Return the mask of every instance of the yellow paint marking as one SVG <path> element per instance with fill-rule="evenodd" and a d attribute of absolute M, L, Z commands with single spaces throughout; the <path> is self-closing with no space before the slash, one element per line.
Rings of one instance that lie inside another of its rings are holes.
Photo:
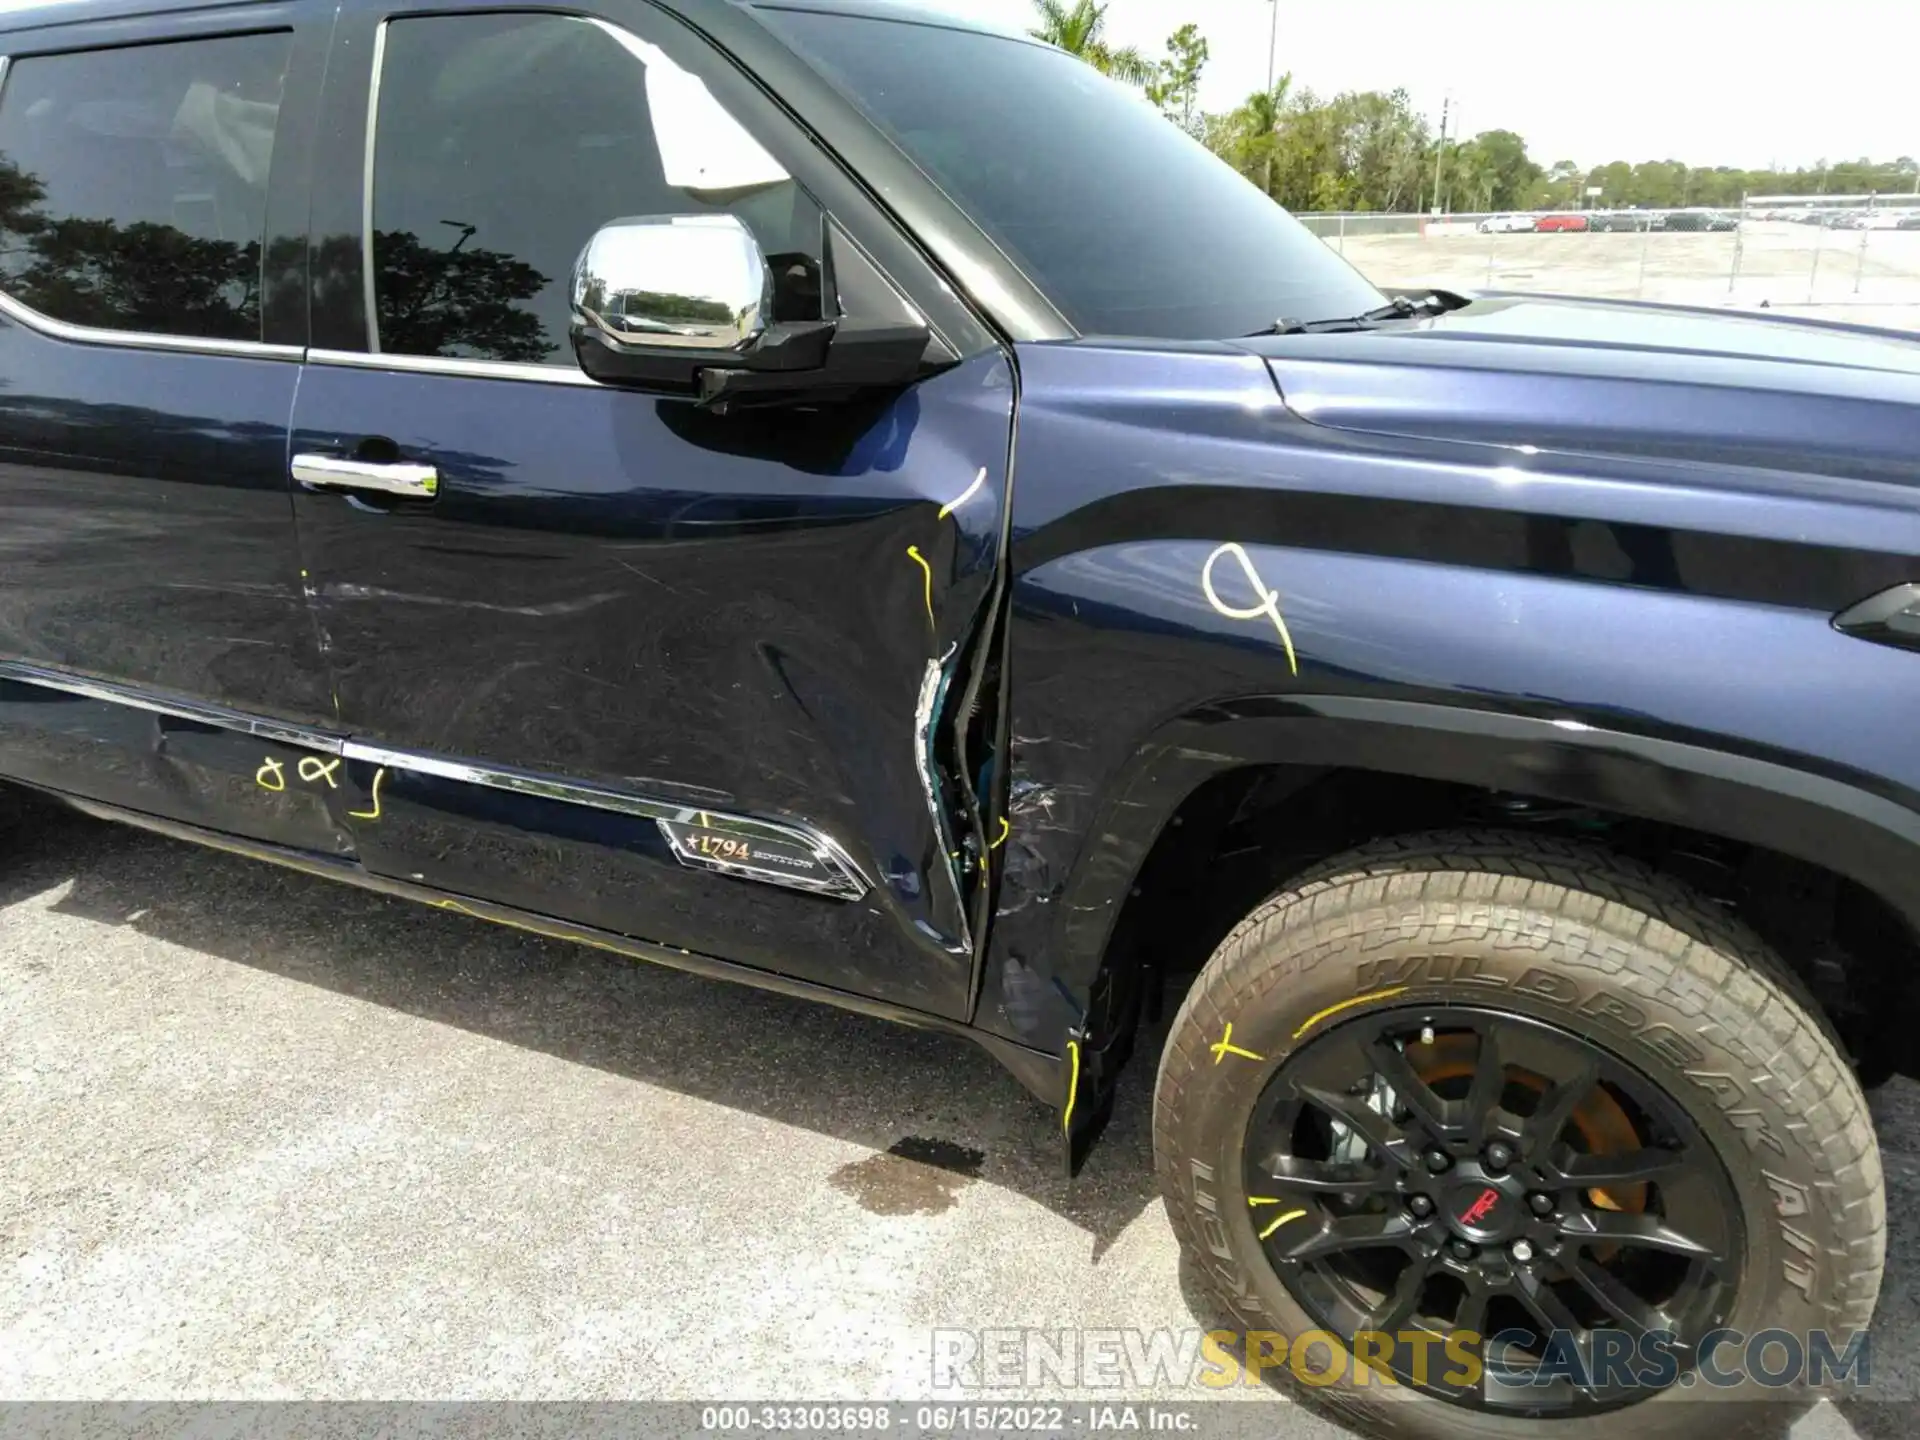
<path fill-rule="evenodd" d="M 269 757 L 256 772 L 255 779 L 258 786 L 272 792 L 285 791 L 286 783 L 283 762 Z"/>
<path fill-rule="evenodd" d="M 925 582 L 925 603 L 930 623 L 934 621 L 934 613 L 932 603 L 932 593 L 933 579 L 930 565 L 920 554 L 916 546 L 908 546 L 907 555 L 924 571 Z"/>
<path fill-rule="evenodd" d="M 1215 1058 L 1215 1065 L 1221 1064 L 1227 1054 L 1232 1054 L 1256 1061 L 1263 1061 L 1265 1057 L 1231 1043 L 1232 1023 L 1227 1021 L 1222 1039 L 1209 1047 Z"/>
<path fill-rule="evenodd" d="M 1249 1205 L 1252 1207 L 1258 1207 L 1264 1205 L 1271 1205 L 1281 1203 L 1279 1199 L 1275 1197 L 1249 1197 Z"/>
<path fill-rule="evenodd" d="M 367 820 L 374 820 L 380 818 L 381 813 L 380 792 L 386 771 L 384 767 L 377 770 L 371 788 L 372 808 L 369 812 L 348 811 L 349 817 Z"/>
<path fill-rule="evenodd" d="M 324 778 L 329 788 L 338 788 L 335 774 L 342 762 L 339 758 L 324 760 L 319 757 L 309 756 L 301 758 L 296 771 L 303 782 L 311 783 Z"/>
<path fill-rule="evenodd" d="M 1279 1216 L 1260 1232 L 1258 1238 L 1263 1241 L 1270 1237 L 1280 1227 L 1296 1219 L 1304 1217 L 1308 1212 L 1304 1209 L 1295 1209 Z"/>
<path fill-rule="evenodd" d="M 1071 1119 L 1077 1096 L 1077 1086 L 1080 1067 L 1079 1047 L 1076 1041 L 1068 1040 L 1068 1049 L 1071 1067 L 1069 1093 L 1063 1115 L 1063 1133 L 1071 1135 Z"/>
<path fill-rule="evenodd" d="M 987 482 L 988 474 L 986 467 L 982 467 L 972 482 L 962 494 L 939 511 L 938 518 L 945 519 L 975 494 Z"/>
<path fill-rule="evenodd" d="M 995 849 L 1006 842 L 1010 834 L 1010 821 L 1005 817 L 1001 817 L 1001 832 L 998 838 L 990 845 L 989 849 Z"/>
<path fill-rule="evenodd" d="M 1215 549 L 1207 559 L 1202 572 L 1202 588 L 1209 603 L 1220 615 L 1237 620 L 1251 620 L 1264 615 L 1272 620 L 1284 645 L 1292 674 L 1298 675 L 1297 658 L 1289 630 L 1280 612 L 1278 592 L 1268 589 L 1244 547 L 1235 542 L 1228 542 Z M 1219 596 L 1212 582 L 1213 567 L 1220 557 L 1231 553 L 1238 561 L 1255 593 L 1260 596 L 1260 603 L 1245 609 L 1230 607 Z"/>
<path fill-rule="evenodd" d="M 1311 1016 L 1293 1033 L 1292 1038 L 1298 1040 L 1307 1031 L 1324 1019 L 1353 1007 L 1377 1000 L 1386 999 L 1403 993 L 1408 987 L 1400 986 L 1360 995 L 1327 1007 Z"/>

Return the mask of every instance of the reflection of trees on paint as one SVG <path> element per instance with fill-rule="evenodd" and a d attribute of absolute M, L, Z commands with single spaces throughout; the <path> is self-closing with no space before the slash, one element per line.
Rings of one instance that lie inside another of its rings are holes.
<path fill-rule="evenodd" d="M 170 224 L 47 216 L 41 208 L 46 189 L 37 177 L 0 156 L 0 275 L 8 292 L 44 315 L 101 328 L 227 339 L 258 340 L 261 334 L 261 244 L 195 237 Z M 407 232 L 379 232 L 376 237 L 378 325 L 382 348 L 392 352 L 515 361 L 543 361 L 552 351 L 538 316 L 517 306 L 540 292 L 548 278 L 512 255 L 464 245 L 465 234 L 448 249 L 432 250 Z M 317 289 L 348 277 L 358 287 L 358 247 L 349 237 L 324 243 L 314 257 Z M 276 277 L 289 278 L 300 272 L 282 263 L 285 245 L 276 244 Z M 304 296 L 278 294 L 275 304 L 304 304 Z"/>
<path fill-rule="evenodd" d="M 50 218 L 39 207 L 45 193 L 43 183 L 8 160 L 0 159 L 0 265 L 9 292 L 35 309 L 59 319 L 95 327 L 235 339 L 258 339 L 260 332 L 259 296 L 261 249 L 259 243 L 196 238 L 170 225 L 142 221 L 125 224 L 106 219 Z"/>
<path fill-rule="evenodd" d="M 375 232 L 376 300 L 380 348 L 387 352 L 521 362 L 543 361 L 555 347 L 545 339 L 540 316 L 516 306 L 538 294 L 549 279 L 527 263 L 503 252 L 464 246 L 465 234 L 448 249 L 432 250 L 410 232 Z"/>

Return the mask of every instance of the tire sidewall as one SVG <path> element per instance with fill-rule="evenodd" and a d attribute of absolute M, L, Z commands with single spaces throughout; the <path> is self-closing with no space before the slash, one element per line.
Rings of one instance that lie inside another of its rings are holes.
<path fill-rule="evenodd" d="M 1261 1253 L 1243 1180 L 1244 1141 L 1254 1108 L 1269 1078 L 1294 1052 L 1336 1028 L 1389 1008 L 1479 1006 L 1547 1022 L 1588 1038 L 1676 1098 L 1727 1171 L 1739 1206 L 1743 1260 L 1727 1325 L 1748 1335 L 1776 1327 L 1806 1336 L 1843 1312 L 1843 1278 L 1828 1256 L 1846 1254 L 1818 1137 L 1781 1110 L 1768 1093 L 1767 1031 L 1719 1025 L 1680 995 L 1642 992 L 1602 969 L 1570 963 L 1556 947 L 1531 944 L 1521 951 L 1471 941 L 1436 949 L 1431 942 L 1368 944 L 1358 965 L 1341 961 L 1350 948 L 1307 937 L 1286 945 L 1271 965 L 1244 965 L 1233 973 L 1243 984 L 1210 987 L 1213 1031 L 1170 1057 L 1161 1079 L 1184 1087 L 1172 1151 L 1160 1159 L 1171 1203 L 1184 1207 L 1195 1255 L 1241 1325 L 1297 1337 L 1318 1325 L 1291 1297 Z M 1806 1399 L 1803 1390 L 1769 1390 L 1751 1383 L 1723 1389 L 1702 1383 L 1674 1388 L 1615 1415 L 1645 1416 L 1691 1394 L 1709 1400 Z M 1539 1424 L 1458 1407 L 1408 1389 L 1375 1385 L 1350 1391 L 1383 1402 L 1418 1400 L 1476 1422 L 1467 1427 L 1485 1433 Z M 1258 1061 L 1210 1049 L 1230 1020 L 1233 1045 L 1261 1057 Z M 1295 969 L 1288 955 L 1318 957 L 1319 963 Z M 1720 1368 L 1734 1368 L 1742 1357 L 1735 1351 L 1721 1354 Z"/>

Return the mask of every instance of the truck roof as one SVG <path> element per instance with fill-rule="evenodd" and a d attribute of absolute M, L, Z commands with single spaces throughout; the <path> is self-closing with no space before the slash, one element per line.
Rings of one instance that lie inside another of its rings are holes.
<path fill-rule="evenodd" d="M 247 3 L 209 5 L 206 0 L 26 0 L 15 8 L 0 9 L 0 34 L 52 25 L 200 9 L 245 9 Z"/>
<path fill-rule="evenodd" d="M 0 8 L 0 34 L 50 25 L 193 10 L 244 9 L 257 0 L 231 0 L 225 4 L 203 0 L 28 0 L 17 8 Z M 962 13 L 959 0 L 948 0 L 951 10 L 897 0 L 730 0 L 744 8 L 800 10 L 902 20 L 991 33 L 1013 35 L 1022 33 Z"/>
<path fill-rule="evenodd" d="M 961 9 L 962 0 L 945 0 L 944 6 L 915 3 L 904 0 L 733 0 L 755 9 L 799 10 L 897 20 L 1025 38 L 1025 32 L 969 14 Z"/>

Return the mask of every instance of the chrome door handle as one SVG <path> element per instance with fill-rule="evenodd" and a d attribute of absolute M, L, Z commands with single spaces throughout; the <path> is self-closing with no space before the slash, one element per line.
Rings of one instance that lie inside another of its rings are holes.
<path fill-rule="evenodd" d="M 291 466 L 293 478 L 306 488 L 337 491 L 366 491 L 419 499 L 432 499 L 438 492 L 438 476 L 435 466 L 403 462 L 373 463 L 320 454 L 309 453 L 294 455 Z"/>

